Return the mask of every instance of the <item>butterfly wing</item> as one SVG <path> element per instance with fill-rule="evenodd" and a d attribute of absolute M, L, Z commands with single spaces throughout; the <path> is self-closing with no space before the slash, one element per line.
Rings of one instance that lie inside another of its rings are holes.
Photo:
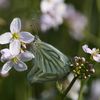
<path fill-rule="evenodd" d="M 56 80 L 62 77 L 67 74 L 70 70 L 69 66 L 70 64 L 68 57 L 67 57 L 62 53 L 54 47 L 51 45 L 41 41 L 42 40 L 37 39 L 33 44 L 32 42 L 31 50 L 32 52 L 35 56 L 35 60 L 33 68 L 31 70 L 28 75 L 28 78 L 31 83 L 36 82 L 40 82 L 47 81 Z"/>

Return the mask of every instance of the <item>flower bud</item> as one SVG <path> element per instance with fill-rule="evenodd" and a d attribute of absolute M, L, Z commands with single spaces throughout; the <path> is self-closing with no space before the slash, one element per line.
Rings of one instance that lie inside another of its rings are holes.
<path fill-rule="evenodd" d="M 92 75 L 95 71 L 94 67 L 93 69 L 93 64 L 90 64 L 90 63 L 86 61 L 84 57 L 76 57 L 78 56 L 74 57 L 73 63 L 71 65 L 72 72 L 74 73 L 75 77 L 77 77 L 81 79 L 86 79 Z"/>

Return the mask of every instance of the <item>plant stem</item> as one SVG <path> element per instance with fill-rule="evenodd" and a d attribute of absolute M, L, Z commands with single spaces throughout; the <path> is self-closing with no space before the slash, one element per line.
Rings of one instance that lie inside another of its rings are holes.
<path fill-rule="evenodd" d="M 86 81 L 81 81 L 81 86 L 79 94 L 78 100 L 83 100 L 84 98 L 83 97 L 84 87 L 84 83 L 85 85 L 88 80 L 84 80 Z"/>
<path fill-rule="evenodd" d="M 83 100 L 83 94 L 82 96 L 83 92 L 83 84 L 81 84 L 81 86 L 79 94 L 78 100 Z"/>
<path fill-rule="evenodd" d="M 73 79 L 66 90 L 65 91 L 63 95 L 64 99 L 68 93 L 75 82 L 78 77 L 74 77 Z"/>

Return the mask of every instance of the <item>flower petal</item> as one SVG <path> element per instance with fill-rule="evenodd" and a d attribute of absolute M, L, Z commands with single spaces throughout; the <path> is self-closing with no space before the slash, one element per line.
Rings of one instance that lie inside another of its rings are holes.
<path fill-rule="evenodd" d="M 10 48 L 9 46 L 11 54 L 14 56 L 18 55 L 20 52 L 21 44 L 19 40 L 13 40 L 10 44 Z"/>
<path fill-rule="evenodd" d="M 1 35 L 0 36 L 0 44 L 5 44 L 9 43 L 12 37 L 12 36 L 10 32 L 7 32 Z"/>
<path fill-rule="evenodd" d="M 11 33 L 19 33 L 21 29 L 21 22 L 20 18 L 14 18 L 10 25 L 10 29 Z"/>
<path fill-rule="evenodd" d="M 40 5 L 40 6 L 42 13 L 47 13 L 47 12 L 52 10 L 54 5 L 52 4 L 54 4 L 52 0 L 49 2 L 47 1 L 49 0 L 42 0 L 41 4 Z"/>
<path fill-rule="evenodd" d="M 10 50 L 6 48 L 7 49 L 2 49 L 0 52 L 2 54 L 1 59 L 2 62 L 9 60 L 12 56 L 11 55 Z"/>
<path fill-rule="evenodd" d="M 31 33 L 27 32 L 20 32 L 20 37 L 21 41 L 25 43 L 29 43 L 33 41 L 34 39 L 34 37 Z"/>
<path fill-rule="evenodd" d="M 14 64 L 14 67 L 16 71 L 23 71 L 27 70 L 27 66 L 24 62 L 20 61 L 16 64 Z"/>
<path fill-rule="evenodd" d="M 6 62 L 3 66 L 2 71 L 1 69 L 1 74 L 4 75 L 8 73 L 8 72 L 12 67 L 12 63 L 10 61 Z"/>
<path fill-rule="evenodd" d="M 100 54 L 95 54 L 97 55 L 93 56 L 93 58 L 96 62 L 100 62 Z"/>
<path fill-rule="evenodd" d="M 25 62 L 26 61 L 30 61 L 33 57 L 34 59 L 34 56 L 31 52 L 27 51 L 25 52 L 20 54 L 19 57 L 21 61 Z"/>
<path fill-rule="evenodd" d="M 91 54 L 92 52 L 92 51 L 89 47 L 88 49 L 88 45 L 83 45 L 82 48 L 84 51 L 85 52 Z"/>
<path fill-rule="evenodd" d="M 2 55 L 5 54 L 9 54 L 10 52 L 11 51 L 7 48 L 3 49 L 0 51 L 0 52 Z"/>

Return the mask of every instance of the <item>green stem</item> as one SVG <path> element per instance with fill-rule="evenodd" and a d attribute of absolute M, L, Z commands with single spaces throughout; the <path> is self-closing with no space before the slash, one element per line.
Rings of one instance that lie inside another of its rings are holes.
<path fill-rule="evenodd" d="M 78 100 L 83 100 L 83 94 L 84 88 L 84 84 L 86 84 L 87 80 L 83 81 L 81 81 L 81 86 L 79 94 Z"/>
<path fill-rule="evenodd" d="M 64 99 L 72 87 L 78 77 L 74 77 L 73 79 L 66 90 L 65 91 L 63 95 Z"/>
<path fill-rule="evenodd" d="M 83 94 L 82 96 L 83 92 L 83 86 L 82 84 L 80 90 L 78 100 L 83 100 Z"/>

